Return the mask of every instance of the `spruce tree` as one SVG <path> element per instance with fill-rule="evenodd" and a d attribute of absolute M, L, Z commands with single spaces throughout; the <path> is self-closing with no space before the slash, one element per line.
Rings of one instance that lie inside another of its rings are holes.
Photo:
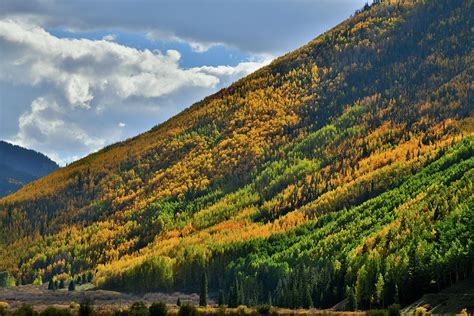
<path fill-rule="evenodd" d="M 200 298 L 199 305 L 205 307 L 207 306 L 208 292 L 208 286 L 207 273 L 203 271 L 201 279 Z"/>
<path fill-rule="evenodd" d="M 219 290 L 218 302 L 218 306 L 224 306 L 224 292 L 221 290 Z"/>
<path fill-rule="evenodd" d="M 51 279 L 50 278 L 48 285 L 48 290 L 54 290 L 54 281 Z"/>
<path fill-rule="evenodd" d="M 68 290 L 70 291 L 74 291 L 75 289 L 75 284 L 74 280 L 71 280 L 69 283 Z"/>
<path fill-rule="evenodd" d="M 179 306 L 181 306 L 181 302 L 179 297 L 178 297 L 176 305 Z"/>
<path fill-rule="evenodd" d="M 59 289 L 64 289 L 65 287 L 64 280 L 60 280 L 59 285 Z"/>

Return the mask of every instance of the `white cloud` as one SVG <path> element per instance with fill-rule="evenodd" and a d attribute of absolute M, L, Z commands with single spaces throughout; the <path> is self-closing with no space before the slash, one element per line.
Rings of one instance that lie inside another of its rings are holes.
<path fill-rule="evenodd" d="M 126 124 L 122 122 L 119 122 L 118 125 L 118 127 L 122 128 L 126 126 Z"/>
<path fill-rule="evenodd" d="M 86 1 L 82 0 L 1 0 L 0 5 L 0 16 L 18 16 L 38 21 L 48 28 L 66 28 L 74 30 L 110 30 L 117 29 L 153 33 L 156 39 L 173 40 L 179 39 L 191 44 L 196 51 L 204 51 L 211 45 L 217 43 L 236 48 L 242 51 L 259 54 L 266 53 L 279 55 L 297 48 L 346 18 L 356 10 L 362 7 L 367 0 L 258 0 L 158 0 L 113 1 L 105 0 Z"/>
<path fill-rule="evenodd" d="M 115 40 L 117 36 L 114 34 L 109 34 L 104 36 L 103 35 L 102 40 L 109 41 L 113 41 Z"/>
<path fill-rule="evenodd" d="M 104 40 L 73 39 L 57 38 L 39 26 L 10 19 L 0 19 L 0 46 L 2 50 L 0 61 L 0 82 L 21 94 L 28 90 L 31 95 L 31 103 L 15 104 L 15 98 L 0 104 L 2 112 L 19 112 L 17 130 L 8 138 L 18 144 L 41 151 L 63 162 L 96 150 L 107 144 L 134 135 L 121 135 L 133 131 L 130 127 L 126 129 L 113 127 L 124 117 L 128 119 L 134 108 L 140 110 L 142 117 L 156 124 L 202 97 L 266 64 L 269 60 L 243 62 L 234 67 L 229 66 L 182 68 L 179 63 L 182 55 L 176 50 L 169 50 L 164 53 L 141 50 Z M 147 108 L 156 108 L 158 103 L 162 116 L 146 118 Z M 13 106 L 23 107 L 21 111 L 8 109 Z M 139 121 L 140 117 L 135 116 L 133 122 Z M 119 123 L 119 127 L 125 127 L 124 123 Z"/>
<path fill-rule="evenodd" d="M 9 141 L 24 147 L 37 149 L 47 154 L 62 163 L 71 162 L 58 156 L 57 152 L 64 150 L 66 148 L 74 148 L 79 152 L 88 152 L 97 150 L 105 145 L 105 140 L 97 137 L 89 136 L 83 129 L 73 122 L 67 122 L 63 119 L 67 116 L 63 107 L 60 107 L 54 99 L 46 97 L 39 97 L 31 103 L 30 110 L 23 113 L 19 118 L 19 130 L 16 136 Z"/>

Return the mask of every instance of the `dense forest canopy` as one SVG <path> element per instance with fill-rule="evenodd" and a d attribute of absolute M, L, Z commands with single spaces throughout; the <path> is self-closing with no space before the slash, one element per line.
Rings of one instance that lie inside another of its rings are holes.
<path fill-rule="evenodd" d="M 47 176 L 0 201 L 0 271 L 8 271 L 18 283 L 40 283 L 52 280 L 67 280 L 92 271 L 94 283 L 102 287 L 134 292 L 180 290 L 197 292 L 204 272 L 211 291 L 223 290 L 228 305 L 271 303 L 288 307 L 330 307 L 348 296 L 351 308 L 385 306 L 395 302 L 408 303 L 425 292 L 436 291 L 471 274 L 474 266 L 474 209 L 473 190 L 474 168 L 473 70 L 473 0 L 377 1 L 310 43 L 198 103 L 146 133 L 104 149 Z"/>

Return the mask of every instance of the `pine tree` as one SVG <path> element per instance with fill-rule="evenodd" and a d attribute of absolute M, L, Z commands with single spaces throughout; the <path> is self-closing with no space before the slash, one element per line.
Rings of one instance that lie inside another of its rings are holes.
<path fill-rule="evenodd" d="M 69 283 L 68 290 L 70 291 L 74 291 L 75 289 L 75 284 L 74 280 L 71 280 Z"/>
<path fill-rule="evenodd" d="M 229 293 L 228 306 L 232 308 L 235 307 L 237 307 L 237 302 L 236 295 L 237 295 L 235 290 L 234 285 L 231 285 L 230 290 L 229 288 Z"/>
<path fill-rule="evenodd" d="M 88 283 L 91 283 L 93 279 L 93 275 L 91 271 L 89 271 L 87 275 L 87 279 Z"/>
<path fill-rule="evenodd" d="M 221 290 L 219 290 L 218 302 L 218 306 L 223 306 L 224 304 L 224 292 Z"/>
<path fill-rule="evenodd" d="M 382 308 L 384 304 L 383 305 L 384 287 L 385 285 L 383 277 L 381 273 L 379 273 L 376 284 L 375 283 L 376 295 L 376 301 Z"/>
<path fill-rule="evenodd" d="M 347 302 L 346 309 L 349 311 L 356 311 L 357 309 L 357 303 L 356 296 L 353 289 L 351 287 L 347 286 L 346 288 L 346 292 Z"/>
<path fill-rule="evenodd" d="M 54 281 L 51 279 L 50 278 L 48 285 L 48 290 L 54 290 Z"/>
<path fill-rule="evenodd" d="M 200 298 L 199 305 L 204 307 L 207 306 L 208 292 L 208 286 L 207 273 L 203 271 L 201 279 Z"/>
<path fill-rule="evenodd" d="M 179 306 L 181 306 L 181 302 L 179 297 L 178 297 L 176 305 Z"/>
<path fill-rule="evenodd" d="M 64 289 L 65 287 L 64 280 L 60 280 L 59 285 L 59 289 Z"/>
<path fill-rule="evenodd" d="M 86 284 L 87 282 L 87 277 L 85 273 L 82 275 L 82 284 Z"/>

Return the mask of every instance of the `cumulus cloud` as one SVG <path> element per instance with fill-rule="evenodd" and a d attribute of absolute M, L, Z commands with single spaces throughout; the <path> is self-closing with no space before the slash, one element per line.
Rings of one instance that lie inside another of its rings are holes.
<path fill-rule="evenodd" d="M 69 39 L 55 37 L 40 26 L 11 19 L 2 19 L 0 23 L 0 46 L 2 50 L 2 57 L 0 61 L 0 88 L 17 89 L 17 94 L 30 93 L 32 98 L 29 104 L 15 104 L 15 98 L 1 104 L 2 112 L 10 111 L 7 107 L 17 106 L 22 107 L 18 120 L 18 126 L 13 136 L 7 137 L 12 141 L 23 146 L 42 151 L 53 157 L 59 157 L 64 162 L 86 154 L 129 135 L 121 135 L 125 123 L 119 123 L 120 129 L 114 128 L 122 115 L 133 116 L 134 109 L 141 109 L 142 116 L 152 112 L 151 108 L 160 108 L 162 115 L 153 119 L 155 124 L 165 119 L 190 103 L 177 105 L 178 101 L 190 102 L 214 91 L 222 85 L 227 84 L 253 71 L 270 61 L 268 59 L 251 62 L 243 62 L 234 67 L 229 66 L 182 68 L 179 63 L 182 55 L 176 50 L 169 50 L 163 53 L 158 51 L 140 50 L 105 40 Z M 4 135 L 9 132 L 0 131 Z"/>
<path fill-rule="evenodd" d="M 76 158 L 76 156 L 68 157 L 59 157 L 58 152 L 62 151 L 66 148 L 74 148 L 78 152 L 87 152 L 94 151 L 104 146 L 105 140 L 97 137 L 89 136 L 83 129 L 73 122 L 67 122 L 63 119 L 68 115 L 65 115 L 65 109 L 59 106 L 55 100 L 47 97 L 39 97 L 31 103 L 30 109 L 22 114 L 19 118 L 19 133 L 10 141 L 28 148 L 34 148 L 38 149 L 52 157 L 55 157 L 60 163 L 66 163 L 70 159 Z"/>
<path fill-rule="evenodd" d="M 0 5 L 0 16 L 19 16 L 41 22 L 45 27 L 63 27 L 80 30 L 109 29 L 118 29 L 130 31 L 150 32 L 156 38 L 164 40 L 181 40 L 187 42 L 196 51 L 204 51 L 217 43 L 235 47 L 243 51 L 260 54 L 265 53 L 276 55 L 287 52 L 300 46 L 350 15 L 364 4 L 366 0 L 234 0 L 141 0 L 131 1 L 85 0 L 70 0 L 66 1 L 56 0 L 1 0 Z"/>
<path fill-rule="evenodd" d="M 115 40 L 117 36 L 114 34 L 108 34 L 104 36 L 103 37 L 102 39 L 106 41 L 113 41 Z"/>

